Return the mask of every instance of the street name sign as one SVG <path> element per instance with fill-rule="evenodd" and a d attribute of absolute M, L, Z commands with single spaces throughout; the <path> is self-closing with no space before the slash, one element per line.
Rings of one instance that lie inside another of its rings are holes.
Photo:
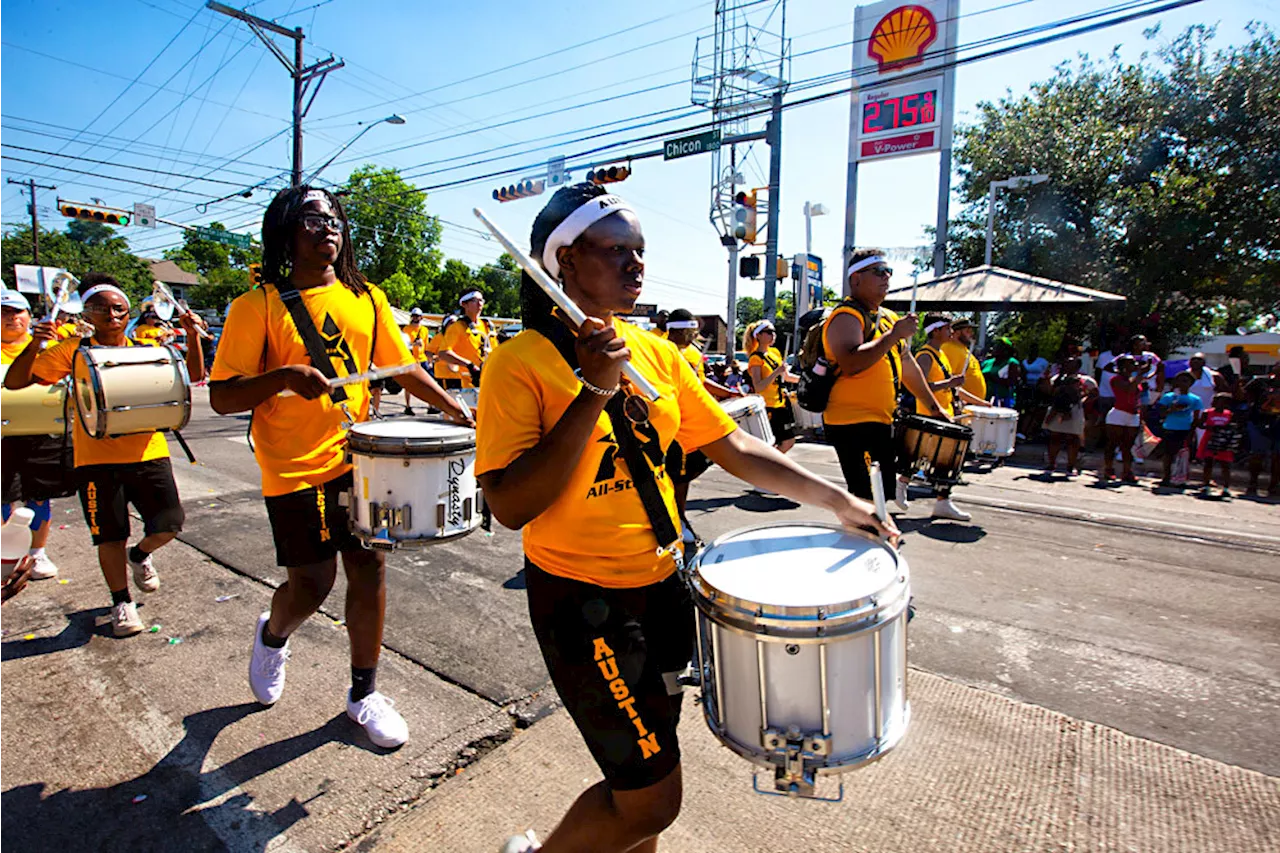
<path fill-rule="evenodd" d="M 671 160 L 712 151 L 720 148 L 720 131 L 716 129 L 697 134 L 665 141 L 664 146 L 664 160 Z"/>

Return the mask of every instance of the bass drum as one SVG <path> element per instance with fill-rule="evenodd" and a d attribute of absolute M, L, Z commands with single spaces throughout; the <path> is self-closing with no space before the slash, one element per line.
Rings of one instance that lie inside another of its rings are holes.
<path fill-rule="evenodd" d="M 77 413 L 86 432 L 94 438 L 153 432 L 159 430 L 181 430 L 189 421 L 192 407 L 190 382 L 184 360 L 177 350 L 169 346 L 80 347 L 76 352 L 72 371 Z"/>
<path fill-rule="evenodd" d="M 4 436 L 33 436 L 62 435 L 66 425 L 67 381 L 63 380 L 53 385 L 34 384 L 17 391 L 0 388 L 0 433 Z M 0 386 L 10 366 L 0 365 Z"/>

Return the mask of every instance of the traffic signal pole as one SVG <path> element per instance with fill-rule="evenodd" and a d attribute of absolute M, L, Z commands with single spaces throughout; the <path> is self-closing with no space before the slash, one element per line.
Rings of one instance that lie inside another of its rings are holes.
<path fill-rule="evenodd" d="M 772 97 L 772 114 L 767 130 L 767 141 L 770 147 L 770 168 L 768 198 L 768 231 L 765 263 L 764 316 L 771 321 L 775 318 L 777 297 L 776 290 L 777 280 L 776 276 L 778 252 L 778 234 L 781 222 L 780 188 L 782 120 L 782 91 L 776 91 Z"/>
<path fill-rule="evenodd" d="M 205 5 L 211 10 L 245 22 L 290 73 L 293 83 L 292 131 L 293 135 L 291 181 L 291 186 L 299 186 L 302 181 L 303 166 L 302 162 L 303 150 L 302 123 L 320 89 L 327 74 L 344 66 L 344 62 L 336 60 L 333 56 L 304 68 L 304 31 L 299 27 L 291 30 L 275 23 L 214 1 L 210 0 Z M 292 60 L 267 36 L 268 31 L 294 40 L 294 55 Z M 310 83 L 317 81 L 314 90 L 310 90 Z"/>
<path fill-rule="evenodd" d="M 26 187 L 30 202 L 30 210 L 32 226 L 33 258 L 33 265 L 39 266 L 38 221 L 36 194 L 36 189 L 56 190 L 56 186 L 37 185 L 32 178 L 24 181 L 8 178 L 7 183 Z"/>

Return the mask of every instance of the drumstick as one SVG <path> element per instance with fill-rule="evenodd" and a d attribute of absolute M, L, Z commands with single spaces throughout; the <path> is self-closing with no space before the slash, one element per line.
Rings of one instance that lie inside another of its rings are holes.
<path fill-rule="evenodd" d="M 353 374 L 336 379 L 328 380 L 328 387 L 335 388 L 362 382 L 375 381 L 380 379 L 392 377 L 410 372 L 419 365 L 415 363 L 393 367 L 378 368 L 357 374 Z M 277 395 L 283 397 L 296 396 L 296 392 L 286 388 Z"/>
<path fill-rule="evenodd" d="M 511 241 L 509 237 L 478 208 L 474 208 L 473 212 L 554 303 L 561 309 L 575 326 L 579 327 L 585 322 L 586 316 L 544 269 Z M 637 386 L 645 397 L 656 401 L 661 396 L 656 388 L 628 361 L 623 363 L 622 371 L 631 382 Z"/>
<path fill-rule="evenodd" d="M 878 461 L 872 461 L 869 470 L 876 516 L 883 523 L 888 523 L 888 517 L 885 493 L 880 464 Z"/>

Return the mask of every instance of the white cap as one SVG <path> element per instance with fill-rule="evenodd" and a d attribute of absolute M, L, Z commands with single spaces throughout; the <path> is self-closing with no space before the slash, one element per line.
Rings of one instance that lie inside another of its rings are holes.
<path fill-rule="evenodd" d="M 30 311 L 30 306 L 27 300 L 20 292 L 8 289 L 4 289 L 2 295 L 0 295 L 0 305 L 17 309 L 23 311 Z"/>

